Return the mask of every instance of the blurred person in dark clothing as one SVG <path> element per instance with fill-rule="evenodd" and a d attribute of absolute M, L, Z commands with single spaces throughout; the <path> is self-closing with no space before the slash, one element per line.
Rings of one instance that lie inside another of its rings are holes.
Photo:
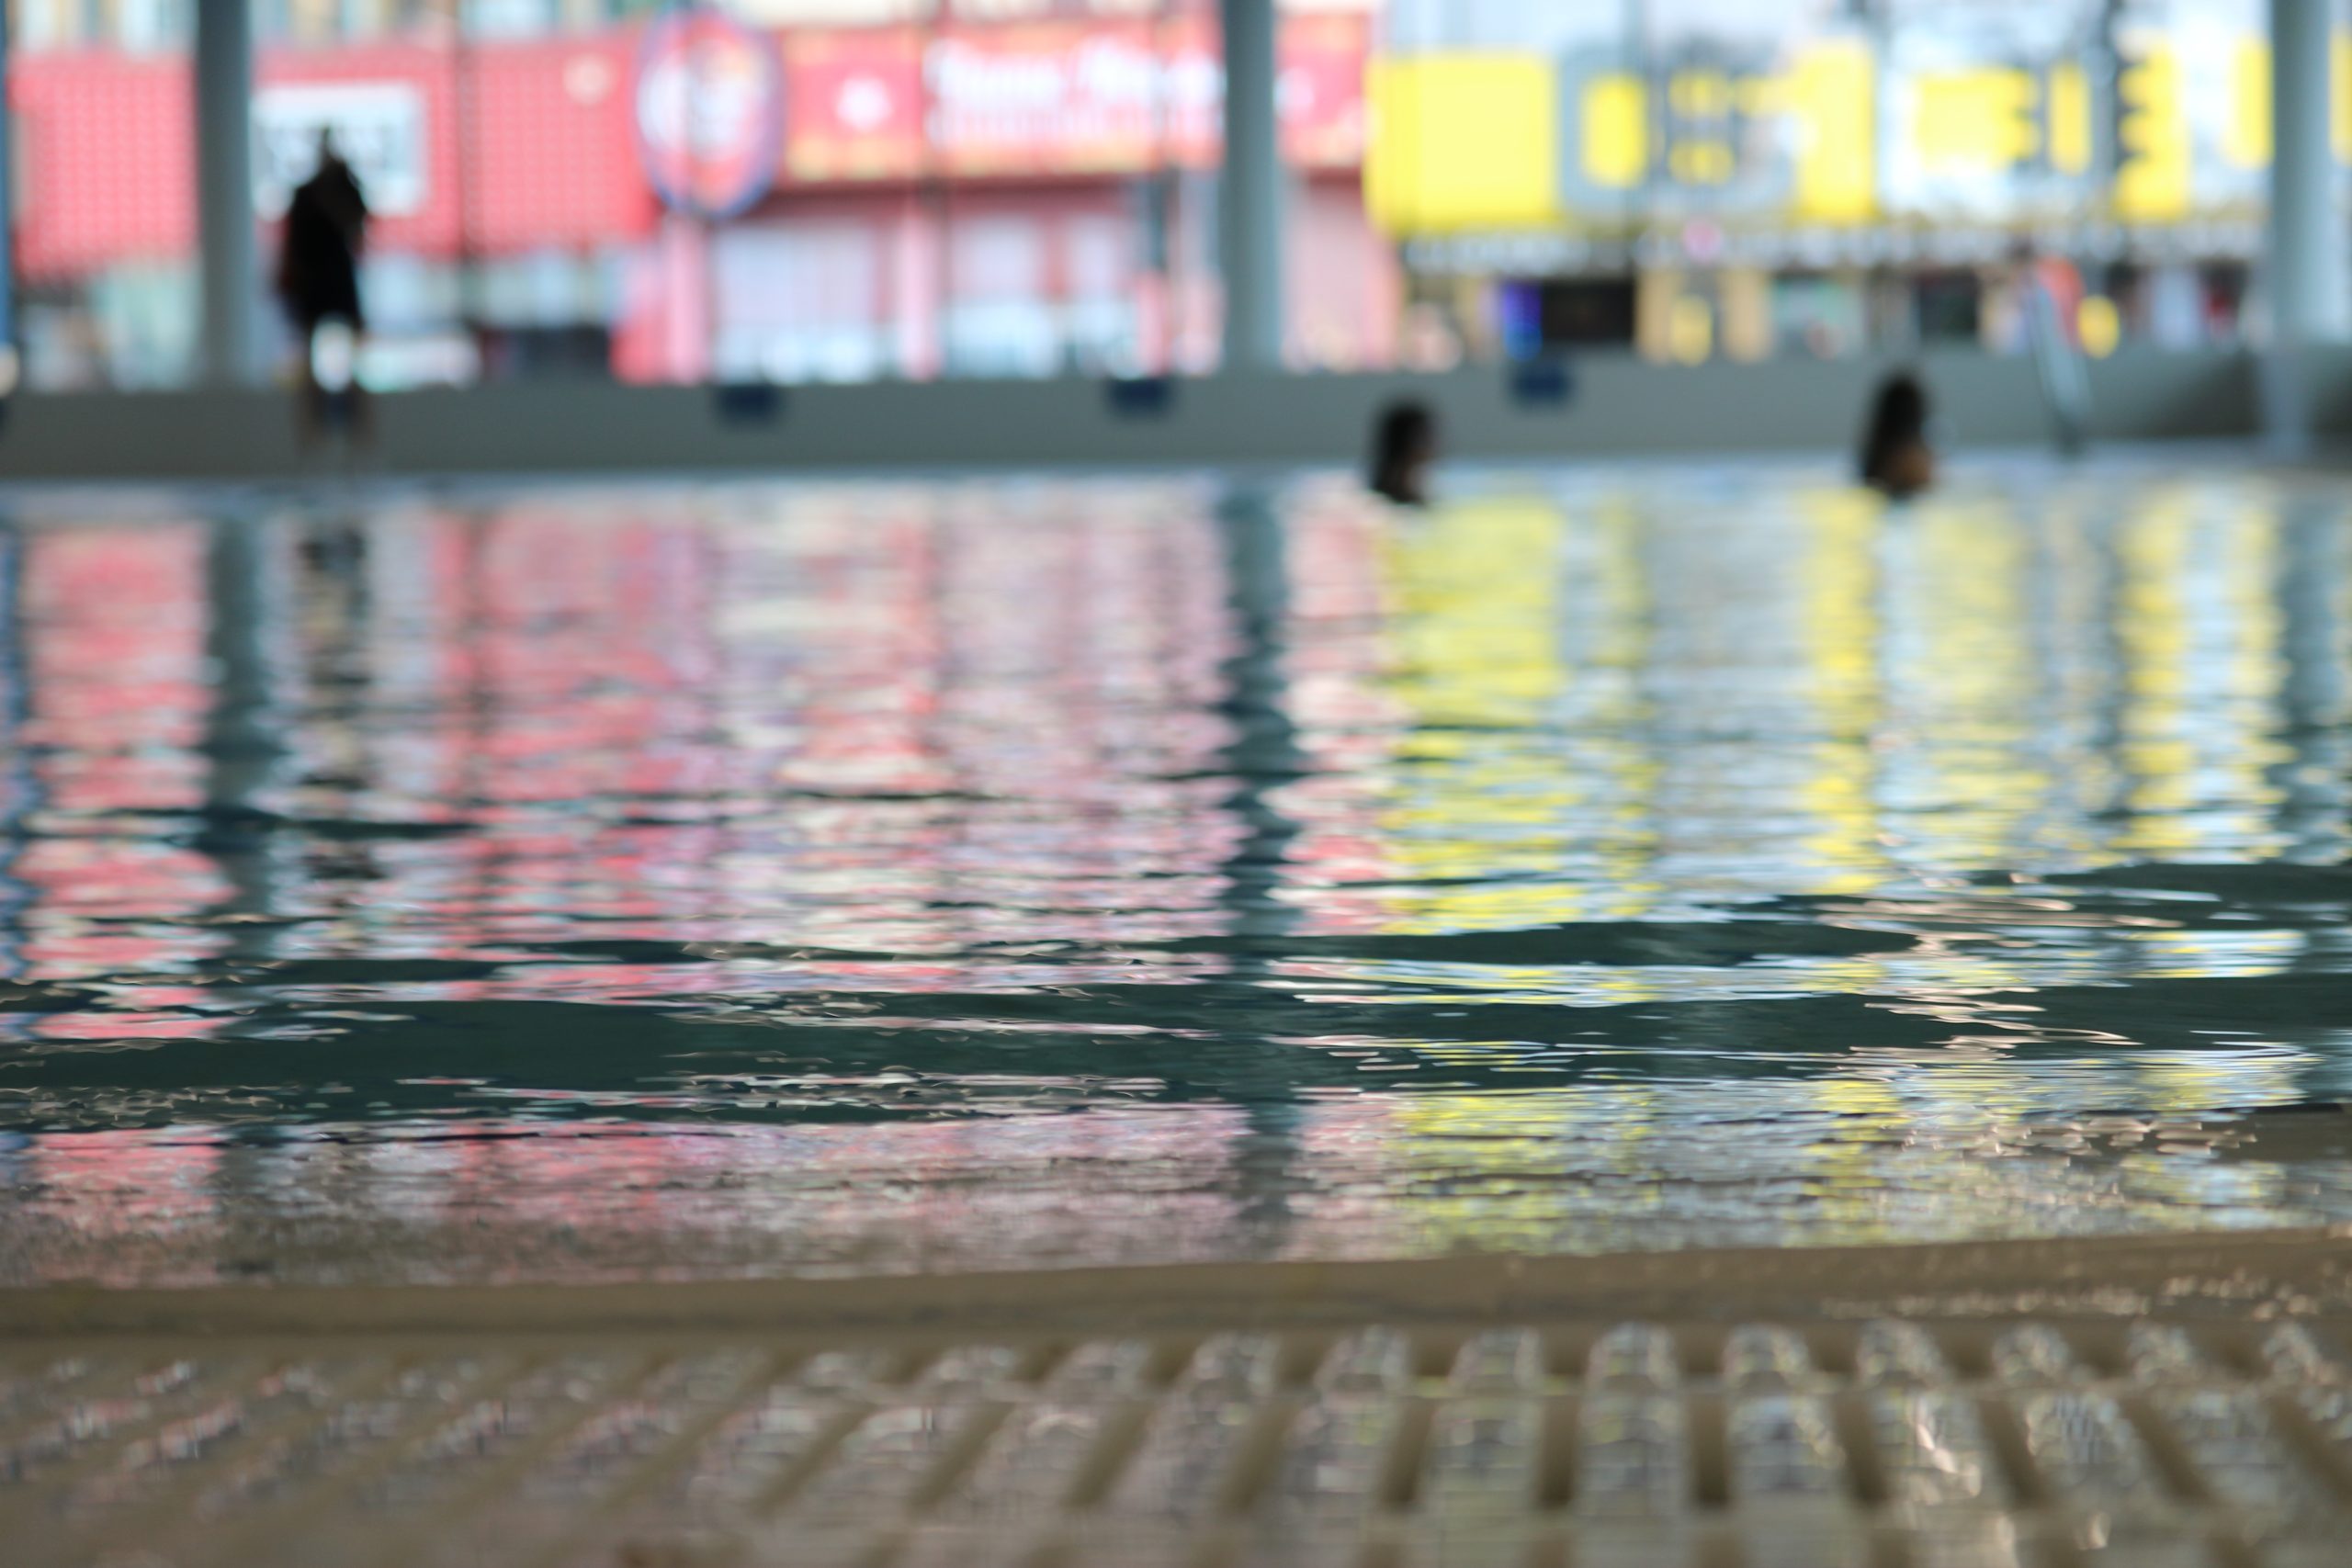
<path fill-rule="evenodd" d="M 1434 415 L 1425 404 L 1404 400 L 1384 409 L 1375 425 L 1368 478 L 1369 489 L 1396 504 L 1419 507 L 1428 505 L 1428 471 L 1438 457 L 1438 425 Z"/>
<path fill-rule="evenodd" d="M 316 172 L 293 192 L 286 215 L 277 285 L 300 344 L 300 429 L 306 446 L 315 441 L 332 423 L 345 423 L 355 437 L 365 439 L 368 413 L 355 374 L 356 345 L 366 325 L 357 276 L 370 214 L 356 175 L 336 150 L 331 133 L 321 134 Z"/>
<path fill-rule="evenodd" d="M 1900 371 L 1883 379 L 1874 396 L 1860 460 L 1861 481 L 1893 499 L 1905 499 L 1927 490 L 1934 481 L 1935 457 L 1928 436 L 1929 408 L 1925 389 L 1916 376 Z"/>

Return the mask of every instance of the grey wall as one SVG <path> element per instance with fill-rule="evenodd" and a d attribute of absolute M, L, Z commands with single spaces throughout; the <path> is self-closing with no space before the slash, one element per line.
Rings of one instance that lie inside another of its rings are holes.
<path fill-rule="evenodd" d="M 1570 458 L 1681 452 L 1843 450 L 1854 441 L 1879 363 L 1803 361 L 1672 368 L 1597 355 L 1576 362 L 1574 394 L 1564 406 L 1521 406 L 1503 371 L 1466 370 L 1435 376 L 1230 377 L 1176 383 L 1164 413 L 1119 414 L 1102 385 L 1077 380 L 780 389 L 775 418 L 723 418 L 718 395 L 707 389 L 549 383 L 424 391 L 379 400 L 379 447 L 368 468 L 396 474 L 471 474 L 598 470 L 1355 463 L 1375 410 L 1395 396 L 1417 396 L 1439 410 L 1450 456 L 1487 459 Z M 268 479 L 318 470 L 295 449 L 288 399 L 278 393 L 192 392 L 18 397 L 0 427 L 0 479 Z M 2098 438 L 2245 437 L 2256 428 L 2254 361 L 2243 353 L 2125 352 L 2091 368 Z M 1962 447 L 2030 445 L 2049 439 L 2048 419 L 2028 360 L 1961 353 L 1928 355 L 1923 365 L 1950 438 Z M 2311 360 L 2317 405 L 2335 428 L 2352 427 L 2352 350 L 2334 350 Z"/>

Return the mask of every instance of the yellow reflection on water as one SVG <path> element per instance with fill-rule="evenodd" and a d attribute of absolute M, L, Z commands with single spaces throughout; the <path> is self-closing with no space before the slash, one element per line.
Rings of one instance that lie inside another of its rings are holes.
<path fill-rule="evenodd" d="M 1402 715 L 1391 802 L 1379 818 L 1399 869 L 1419 878 L 1483 878 L 1556 872 L 1564 850 L 1557 826 L 1578 801 L 1576 775 L 1543 739 L 1545 717 L 1566 681 L 1558 644 L 1562 513 L 1541 498 L 1504 498 L 1455 504 L 1399 524 L 1384 540 L 1392 606 L 1390 695 Z M 1577 917 L 1582 902 L 1558 885 L 1497 881 L 1478 886 L 1425 886 L 1396 899 L 1397 921 L 1460 928 L 1554 922 Z"/>
<path fill-rule="evenodd" d="M 1834 871 L 1819 880 L 1825 892 L 1860 891 L 1881 880 L 1887 858 L 1879 823 L 1877 762 L 1872 744 L 1883 707 L 1880 663 L 1879 570 L 1875 550 L 1885 503 L 1863 491 L 1807 491 L 1794 500 L 1806 534 L 1800 572 L 1804 653 L 1809 690 L 1825 737 L 1814 743 L 1812 765 L 1798 795 L 1821 826 L 1805 847 Z"/>
<path fill-rule="evenodd" d="M 2034 744 L 2033 718 L 2043 705 L 2038 641 L 2027 592 L 2033 550 L 2018 515 L 2007 506 L 1958 504 L 1932 509 L 1920 519 L 1917 581 L 1904 611 L 1918 618 L 1919 657 L 1907 674 L 1918 697 L 1923 782 L 1937 807 L 1932 822 L 1934 863 L 1948 870 L 2017 863 L 2033 821 L 2042 812 L 2052 783 L 2047 759 Z"/>
<path fill-rule="evenodd" d="M 1560 644 L 1572 650 L 1576 673 L 1566 694 L 1564 724 L 1575 738 L 1574 761 L 1587 801 L 1582 851 L 1589 857 L 1587 919 L 1635 920 L 1657 908 L 1661 889 L 1654 867 L 1660 842 L 1657 795 L 1663 771 L 1649 728 L 1653 707 L 1645 683 L 1653 660 L 1652 623 L 1657 611 L 1645 551 L 1650 522 L 1629 496 L 1615 491 L 1566 513 Z"/>
<path fill-rule="evenodd" d="M 2287 755 L 2267 731 L 2284 675 L 2277 592 L 2278 542 L 2276 513 L 2235 497 L 2225 511 L 2213 511 L 2195 491 L 2183 488 L 2139 507 L 2116 531 L 2120 590 L 2115 632 L 2122 665 L 2120 759 L 2124 776 L 2125 822 L 2115 841 L 2118 852 L 2137 857 L 2183 859 L 2212 854 L 2260 834 L 2277 794 L 2263 772 Z"/>

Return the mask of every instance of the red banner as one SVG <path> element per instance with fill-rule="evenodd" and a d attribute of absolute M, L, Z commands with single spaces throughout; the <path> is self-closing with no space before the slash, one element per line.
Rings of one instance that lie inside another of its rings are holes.
<path fill-rule="evenodd" d="M 15 251 L 19 275 L 30 283 L 78 276 L 110 265 L 185 258 L 195 247 L 196 219 L 192 88 L 186 61 L 126 58 L 107 52 L 17 56 L 9 64 L 6 85 L 15 139 Z"/>
<path fill-rule="evenodd" d="M 266 51 L 257 62 L 254 109 L 259 200 L 267 213 L 314 152 L 318 130 L 328 128 L 356 159 L 379 213 L 371 238 L 377 248 L 440 257 L 627 241 L 650 231 L 658 204 L 638 164 L 628 105 L 629 39 L 614 37 L 451 49 L 394 45 L 326 51 Z M 187 62 L 93 52 L 18 56 L 7 76 L 18 138 L 17 254 L 21 275 L 32 281 L 75 277 L 113 264 L 185 259 L 195 248 L 193 111 Z M 457 135 L 461 79 L 473 135 L 462 150 Z"/>
<path fill-rule="evenodd" d="M 1278 87 L 1284 149 L 1292 163 L 1313 169 L 1356 171 L 1363 164 L 1369 130 L 1364 84 L 1369 58 L 1368 23 L 1362 16 L 1303 16 L 1286 20 L 1283 26 Z"/>
<path fill-rule="evenodd" d="M 928 171 L 958 177 L 1055 176 L 1138 173 L 1163 166 L 1212 167 L 1220 156 L 1223 80 L 1216 28 L 1209 18 L 953 26 L 933 32 L 914 27 L 786 35 L 789 115 L 784 178 L 800 184 L 908 179 Z M 1284 150 L 1301 166 L 1342 169 L 1360 165 L 1365 137 L 1363 85 L 1367 29 L 1359 17 L 1294 17 L 1283 28 L 1280 92 Z"/>
<path fill-rule="evenodd" d="M 302 172 L 321 130 L 333 130 L 379 199 L 378 247 L 437 258 L 629 243 L 652 233 L 660 207 L 637 152 L 638 32 L 621 29 L 587 38 L 466 45 L 412 43 L 263 52 L 256 67 L 257 197 L 268 212 Z M 947 178 L 1102 176 L 1214 164 L 1219 153 L 1222 83 L 1213 19 L 1182 19 L 786 31 L 781 37 L 786 116 L 778 176 L 787 188 Z M 65 280 L 140 259 L 183 262 L 195 249 L 193 114 L 187 60 L 89 51 L 15 54 L 6 85 L 17 128 L 17 265 L 29 281 Z M 1308 15 L 1284 22 L 1280 84 L 1283 146 L 1298 165 L 1344 171 L 1362 162 L 1366 27 L 1358 17 Z"/>
<path fill-rule="evenodd" d="M 922 34 L 911 27 L 856 31 L 797 31 L 785 35 L 786 123 L 783 178 L 798 184 L 824 184 L 846 181 L 904 181 L 921 175 L 925 165 L 926 146 Z"/>

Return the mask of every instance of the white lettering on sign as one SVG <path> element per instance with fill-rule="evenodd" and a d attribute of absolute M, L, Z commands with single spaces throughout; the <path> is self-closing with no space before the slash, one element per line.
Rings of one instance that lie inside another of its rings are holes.
<path fill-rule="evenodd" d="M 321 135 L 331 134 L 336 149 L 354 170 L 372 214 L 387 217 L 411 216 L 423 209 L 427 195 L 425 115 L 422 94 L 415 85 L 394 81 L 267 85 L 256 92 L 253 117 L 255 201 L 264 217 L 281 217 L 296 187 L 316 172 Z"/>
<path fill-rule="evenodd" d="M 933 133 L 942 143 L 1090 141 L 1118 135 L 1148 135 L 1162 107 L 1173 116 L 1214 107 L 1222 96 L 1222 73 L 1184 70 L 1182 63 L 1165 63 L 1152 49 L 1121 38 L 1092 37 L 1059 54 L 1027 53 L 951 38 L 933 44 L 925 62 L 933 95 Z"/>
<path fill-rule="evenodd" d="M 931 43 L 923 61 L 932 96 L 930 130 L 936 145 L 951 150 L 978 146 L 1071 147 L 1118 138 L 1149 138 L 1170 133 L 1216 134 L 1225 93 L 1223 68 L 1214 55 L 1189 49 L 1165 52 L 1147 39 L 1096 35 L 1049 53 L 989 39 L 947 38 Z M 1313 73 L 1295 68 L 1282 70 L 1277 82 L 1278 112 L 1285 123 L 1306 122 L 1318 107 Z M 845 93 L 840 105 L 846 124 L 849 103 Z"/>

